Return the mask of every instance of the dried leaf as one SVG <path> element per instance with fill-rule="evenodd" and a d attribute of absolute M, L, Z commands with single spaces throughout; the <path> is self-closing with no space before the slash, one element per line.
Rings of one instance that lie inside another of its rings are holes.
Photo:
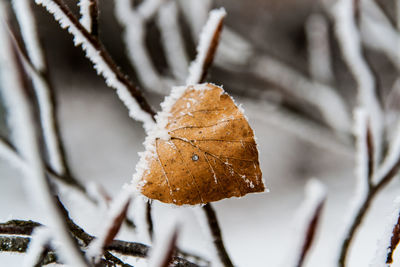
<path fill-rule="evenodd" d="M 168 138 L 157 138 L 153 139 L 155 149 L 153 153 L 147 154 L 148 169 L 144 172 L 141 178 L 141 192 L 151 199 L 156 199 L 166 203 L 172 203 L 178 205 L 188 204 L 193 205 L 206 203 L 232 197 L 240 197 L 253 192 L 264 192 L 264 186 L 258 160 L 258 152 L 253 132 L 247 120 L 228 94 L 221 88 L 211 84 L 188 86 L 179 99 L 170 107 L 168 121 L 165 127 L 168 133 Z"/>

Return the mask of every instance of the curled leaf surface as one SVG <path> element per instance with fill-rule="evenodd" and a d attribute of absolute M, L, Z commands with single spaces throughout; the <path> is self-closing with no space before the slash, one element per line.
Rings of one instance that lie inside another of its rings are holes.
<path fill-rule="evenodd" d="M 235 104 L 230 96 L 220 87 L 210 84 L 188 86 L 174 102 L 168 106 L 167 116 L 164 123 L 168 136 L 160 138 L 156 137 L 151 140 L 154 150 L 150 153 L 146 153 L 147 169 L 142 173 L 140 185 L 141 192 L 150 199 L 156 199 L 163 202 L 179 205 L 187 204 L 192 205 L 206 203 L 232 197 L 240 197 L 253 192 L 264 192 L 264 186 L 258 160 L 258 152 L 254 137 L 253 131 L 243 113 Z"/>

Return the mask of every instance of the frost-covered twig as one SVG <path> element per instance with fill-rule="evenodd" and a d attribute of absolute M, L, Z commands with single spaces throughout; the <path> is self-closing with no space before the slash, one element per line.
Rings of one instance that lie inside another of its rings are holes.
<path fill-rule="evenodd" d="M 131 199 L 133 193 L 129 190 L 124 189 L 118 196 L 111 204 L 108 210 L 107 217 L 102 225 L 102 230 L 100 235 L 90 246 L 88 250 L 87 255 L 90 261 L 98 262 L 98 261 L 103 253 L 104 248 L 113 241 L 126 217 L 127 212 Z"/>
<path fill-rule="evenodd" d="M 25 163 L 10 144 L 4 139 L 0 137 L 0 157 L 3 159 L 7 160 L 10 164 L 12 166 L 17 169 L 21 170 L 24 172 L 26 171 L 26 167 L 27 167 Z"/>
<path fill-rule="evenodd" d="M 357 231 L 377 194 L 396 176 L 400 168 L 400 152 L 399 148 L 400 130 L 397 134 L 392 144 L 393 150 L 389 152 L 384 164 L 377 170 L 370 170 L 371 166 L 370 159 L 372 153 L 368 151 L 372 148 L 369 144 L 368 130 L 369 122 L 367 113 L 359 110 L 356 114 L 356 120 L 357 158 L 357 168 L 356 172 L 357 180 L 357 184 L 356 193 L 352 209 L 350 214 L 351 218 L 342 243 L 340 248 L 339 265 L 343 267 L 346 266 L 346 260 L 348 251 Z M 379 177 L 376 179 L 372 179 L 372 177 Z"/>
<path fill-rule="evenodd" d="M 370 266 L 379 267 L 389 267 L 393 262 L 393 254 L 400 240 L 400 198 L 397 198 L 394 202 L 393 212 L 389 219 L 384 231 L 378 244 L 377 251 L 375 256 Z"/>
<path fill-rule="evenodd" d="M 80 251 L 66 227 L 65 221 L 54 200 L 53 193 L 47 178 L 40 151 L 38 138 L 36 132 L 34 119 L 31 110 L 30 103 L 25 93 L 19 66 L 15 52 L 7 30 L 7 23 L 8 19 L 7 8 L 2 0 L 0 3 L 0 16 L 1 20 L 0 29 L 0 38 L 2 45 L 0 52 L 2 66 L 7 66 L 7 68 L 2 68 L 1 75 L 3 84 L 2 89 L 2 95 L 9 112 L 11 126 L 13 139 L 18 150 L 26 162 L 29 168 L 28 178 L 25 184 L 27 185 L 29 190 L 37 200 L 37 204 L 47 212 L 46 217 L 49 223 L 49 227 L 53 232 L 56 238 L 61 244 L 59 251 L 62 257 L 66 262 L 76 266 L 86 266 L 86 263 Z"/>
<path fill-rule="evenodd" d="M 213 0 L 204 0 L 200 1 L 196 0 L 182 0 L 178 2 L 180 6 L 183 10 L 183 14 L 190 27 L 191 33 L 194 40 L 198 41 L 200 36 L 199 35 L 203 27 L 207 20 L 208 15 L 213 3 Z"/>
<path fill-rule="evenodd" d="M 176 245 L 178 237 L 178 225 L 174 224 L 172 228 L 168 228 L 164 236 L 158 238 L 150 253 L 148 267 L 165 267 L 169 266 L 173 259 L 174 254 L 176 249 Z"/>
<path fill-rule="evenodd" d="M 178 13 L 177 5 L 175 1 L 168 1 L 159 8 L 157 20 L 161 35 L 162 41 L 162 45 L 164 46 L 166 59 L 175 78 L 179 82 L 183 82 L 187 74 L 188 62 L 188 57 L 185 51 L 185 46 L 184 41 L 181 34 L 179 30 Z"/>
<path fill-rule="evenodd" d="M 36 24 L 31 5 L 31 1 L 27 0 L 13 0 L 13 7 L 20 27 L 23 40 L 27 51 L 27 55 L 25 55 L 16 38 L 12 38 L 19 54 L 22 58 L 24 65 L 32 80 L 34 89 L 38 102 L 41 125 L 50 167 L 60 176 L 71 177 L 71 173 L 66 160 L 65 150 L 62 142 L 57 118 L 54 91 L 51 85 L 47 71 L 47 66 L 45 56 L 41 45 L 39 41 Z M 81 188 L 79 182 L 71 178 L 69 182 L 76 185 Z"/>
<path fill-rule="evenodd" d="M 333 79 L 333 74 L 332 67 L 330 46 L 329 41 L 329 28 L 327 19 L 323 15 L 319 14 L 312 14 L 307 20 L 305 28 L 307 40 L 308 48 L 308 58 L 309 70 L 311 77 L 315 80 L 326 84 L 330 84 Z"/>
<path fill-rule="evenodd" d="M 80 0 L 78 4 L 80 8 L 80 13 L 81 15 L 80 22 L 85 28 L 88 32 L 95 36 L 99 35 L 98 34 L 98 17 L 99 13 L 98 6 L 98 0 Z"/>
<path fill-rule="evenodd" d="M 39 223 L 31 221 L 12 220 L 5 223 L 0 223 L 0 251 L 13 251 L 22 253 L 26 251 L 30 238 L 28 238 L 37 227 L 42 226 Z M 130 242 L 119 240 L 113 240 L 110 244 L 106 246 L 105 250 L 114 252 L 123 255 L 142 258 L 146 258 L 149 254 L 150 248 L 149 246 L 135 242 Z M 68 222 L 68 226 L 72 234 L 81 241 L 80 243 L 85 247 L 91 243 L 96 238 L 88 234 L 71 220 L 67 213 L 66 215 Z M 180 257 L 174 257 L 174 261 L 176 265 L 187 264 L 183 266 L 198 266 Z M 14 243 L 7 243 L 11 239 L 15 241 Z M 199 260 L 205 262 L 204 258 Z M 62 210 L 67 211 L 61 207 Z M 27 237 L 21 237 L 23 236 L 29 236 Z"/>
<path fill-rule="evenodd" d="M 303 266 L 306 257 L 314 241 L 323 206 L 326 199 L 326 190 L 323 184 L 319 180 L 313 179 L 308 181 L 305 187 L 305 199 L 299 209 L 295 219 L 296 224 L 295 227 L 296 231 L 292 236 L 302 236 L 297 241 L 296 238 L 292 239 L 293 249 L 287 251 L 291 251 L 295 253 L 290 253 L 295 257 L 289 257 L 290 264 L 289 262 L 283 266 L 294 266 L 299 267 Z"/>
<path fill-rule="evenodd" d="M 400 46 L 400 33 L 390 21 L 386 15 L 382 10 L 377 4 L 376 1 L 370 0 L 366 0 L 364 1 L 360 1 L 361 9 L 361 20 L 360 27 L 362 40 L 364 44 L 370 48 L 383 52 L 387 57 L 396 66 L 399 71 L 400 69 L 400 54 L 398 50 Z"/>
<path fill-rule="evenodd" d="M 60 24 L 64 28 L 68 28 L 68 30 L 74 37 L 74 41 L 75 45 L 81 45 L 87 56 L 93 64 L 99 75 L 101 74 L 106 80 L 107 85 L 117 90 L 117 94 L 129 110 L 129 114 L 132 118 L 143 122 L 145 129 L 149 129 L 153 126 L 154 122 L 152 118 L 155 114 L 155 113 L 142 94 L 138 87 L 135 86 L 121 71 L 114 62 L 98 38 L 92 35 L 87 31 L 64 3 L 60 0 L 35 0 L 37 4 L 44 6 L 54 17 Z"/>
<path fill-rule="evenodd" d="M 158 9 L 162 1 L 158 0 L 146 0 L 136 9 L 132 8 L 130 0 L 119 0 L 115 2 L 115 16 L 124 29 L 123 37 L 131 64 L 133 65 L 137 74 L 139 80 L 147 90 L 154 91 L 158 93 L 165 94 L 166 92 L 167 84 L 165 80 L 157 71 L 151 60 L 151 58 L 145 45 L 145 24 L 154 11 Z"/>
<path fill-rule="evenodd" d="M 328 128 L 324 127 L 313 121 L 305 118 L 295 113 L 268 101 L 263 101 L 258 103 L 248 99 L 242 98 L 238 102 L 242 103 L 250 114 L 252 114 L 254 120 L 259 121 L 265 124 L 277 127 L 293 135 L 301 140 L 309 143 L 324 150 L 346 156 L 348 158 L 353 156 L 354 149 L 350 137 L 347 139 L 341 139 Z M 259 111 L 263 109 L 263 113 Z"/>
<path fill-rule="evenodd" d="M 49 249 L 49 245 L 51 240 L 51 232 L 45 227 L 37 227 L 34 231 L 31 236 L 31 241 L 29 244 L 27 252 L 24 258 L 24 266 L 28 267 L 41 265 L 40 264 L 44 259 Z"/>
<path fill-rule="evenodd" d="M 199 43 L 197 47 L 197 53 L 196 58 L 191 64 L 189 68 L 189 76 L 187 77 L 186 84 L 188 85 L 201 83 L 206 78 L 207 72 L 213 61 L 218 45 L 220 36 L 222 29 L 223 24 L 223 20 L 226 15 L 226 11 L 222 8 L 211 11 L 207 22 L 202 31 L 200 35 L 200 39 Z"/>
<path fill-rule="evenodd" d="M 376 163 L 380 161 L 382 150 L 383 128 L 383 120 L 381 107 L 377 97 L 377 82 L 373 73 L 367 61 L 364 56 L 364 52 L 361 44 L 360 35 L 354 15 L 355 3 L 354 1 L 342 0 L 337 0 L 330 10 L 334 21 L 336 37 L 337 37 L 343 57 L 349 69 L 357 83 L 358 89 L 358 97 L 359 105 L 366 109 L 368 116 L 374 142 L 375 152 L 374 158 Z"/>
<path fill-rule="evenodd" d="M 51 177 L 55 177 L 63 183 L 75 188 L 81 192 L 85 193 L 85 190 L 82 184 L 75 178 L 74 178 L 69 170 L 59 132 L 57 120 L 52 114 L 48 114 L 49 108 L 54 112 L 56 110 L 50 106 L 54 105 L 52 98 L 46 100 L 47 96 L 51 96 L 50 84 L 46 75 L 36 69 L 23 50 L 20 43 L 17 40 L 9 26 L 8 28 L 10 37 L 13 43 L 19 58 L 26 71 L 34 82 L 40 87 L 36 92 L 38 93 L 38 98 L 43 97 L 39 103 L 40 112 L 44 110 L 47 112 L 41 112 L 41 122 L 44 127 L 42 127 L 46 142 L 51 149 L 48 149 L 48 153 L 50 158 L 50 165 L 45 167 L 47 172 Z M 12 147 L 8 146 L 6 140 L 0 140 L 0 147 L 6 149 L 10 150 L 10 152 L 5 154 L 5 150 L 2 156 L 11 160 L 9 153 L 14 153 L 16 157 L 20 156 L 14 151 Z M 25 162 L 20 158 L 20 162 L 13 161 L 15 167 L 24 169 L 26 166 Z M 48 88 L 44 91 L 40 90 L 44 88 Z M 51 101 L 50 103 L 45 101 Z"/>
<path fill-rule="evenodd" d="M 270 56 L 264 55 L 262 56 L 254 55 L 251 60 L 251 70 L 259 77 L 279 86 L 282 90 L 288 94 L 293 96 L 298 99 L 304 101 L 317 108 L 325 120 L 328 125 L 338 132 L 347 133 L 350 131 L 351 121 L 347 107 L 343 99 L 334 88 L 320 83 L 316 81 L 312 81 L 308 79 L 303 75 L 288 66 L 282 62 Z"/>

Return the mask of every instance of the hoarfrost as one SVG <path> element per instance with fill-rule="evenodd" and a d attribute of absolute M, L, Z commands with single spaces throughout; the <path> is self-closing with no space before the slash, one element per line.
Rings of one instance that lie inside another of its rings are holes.
<path fill-rule="evenodd" d="M 51 0 L 35 0 L 36 3 L 45 7 L 54 17 L 60 24 L 62 28 L 67 28 L 69 33 L 71 33 L 74 37 L 74 42 L 76 46 L 81 45 L 83 49 L 86 53 L 86 57 L 93 63 L 94 67 L 98 74 L 103 76 L 107 85 L 115 89 L 120 99 L 125 105 L 128 108 L 130 117 L 139 121 L 143 122 L 145 130 L 149 130 L 153 127 L 154 123 L 151 115 L 141 109 L 135 98 L 132 97 L 126 85 L 119 81 L 116 75 L 104 60 L 100 54 L 100 52 L 81 32 L 55 2 Z"/>

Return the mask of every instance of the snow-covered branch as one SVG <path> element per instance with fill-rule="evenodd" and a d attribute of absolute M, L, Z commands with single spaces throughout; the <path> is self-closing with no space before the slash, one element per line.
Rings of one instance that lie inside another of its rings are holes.
<path fill-rule="evenodd" d="M 397 198 L 394 202 L 392 214 L 389 218 L 387 218 L 388 221 L 384 231 L 381 236 L 377 249 L 376 254 L 370 266 L 381 267 L 389 267 L 392 262 L 393 264 L 393 254 L 400 240 L 400 198 Z"/>
<path fill-rule="evenodd" d="M 349 69 L 357 83 L 358 89 L 358 97 L 359 105 L 366 109 L 369 119 L 375 150 L 374 158 L 377 163 L 380 159 L 382 151 L 383 125 L 382 111 L 377 96 L 376 80 L 370 67 L 363 54 L 363 49 L 361 43 L 361 39 L 359 31 L 357 27 L 354 15 L 355 2 L 346 0 L 338 0 L 329 10 L 332 15 L 334 21 L 336 37 L 337 37 L 343 57 Z"/>
<path fill-rule="evenodd" d="M 252 60 L 251 67 L 252 71 L 259 77 L 279 86 L 283 90 L 289 94 L 294 96 L 298 99 L 304 101 L 317 108 L 325 120 L 327 124 L 337 131 L 346 133 L 350 131 L 351 120 L 349 114 L 348 109 L 343 99 L 334 88 L 328 86 L 308 79 L 296 71 L 285 64 L 267 55 L 261 56 L 254 56 Z"/>
<path fill-rule="evenodd" d="M 295 266 L 299 267 L 303 265 L 307 255 L 310 250 L 315 238 L 322 211 L 322 209 L 326 199 L 326 190 L 324 185 L 319 181 L 315 179 L 310 179 L 305 186 L 305 198 L 298 211 L 294 220 L 295 224 L 295 230 L 293 236 L 299 236 L 301 237 L 290 240 L 293 247 L 290 251 L 292 256 L 285 260 L 285 266 Z"/>
<path fill-rule="evenodd" d="M 0 223 L 0 251 L 10 251 L 22 253 L 26 252 L 28 245 L 30 242 L 30 238 L 29 238 L 37 227 L 45 227 L 36 222 L 30 221 L 13 220 L 4 223 Z M 106 246 L 105 250 L 115 252 L 121 255 L 142 258 L 147 258 L 151 249 L 150 247 L 141 243 L 118 240 L 114 240 Z M 81 228 L 74 223 L 67 215 L 68 225 L 71 232 L 75 237 L 81 241 L 80 243 L 83 250 L 96 238 L 88 234 Z M 196 267 L 197 265 L 181 257 L 173 256 L 174 266 L 183 266 Z M 55 256 L 53 251 L 50 252 L 53 263 L 55 260 Z M 199 260 L 203 262 L 207 262 L 201 258 Z M 177 254 L 182 254 L 179 250 Z M 191 255 L 187 256 L 191 258 Z"/>
<path fill-rule="evenodd" d="M 166 88 L 168 88 L 168 84 L 164 78 L 157 71 L 152 61 L 148 51 L 145 45 L 145 25 L 148 18 L 158 9 L 162 2 L 161 0 L 148 0 L 143 2 L 142 4 L 137 10 L 132 7 L 130 0 L 119 0 L 115 2 L 115 16 L 124 29 L 123 37 L 131 64 L 133 65 L 137 74 L 139 80 L 147 90 L 154 91 L 161 94 L 166 94 Z"/>
<path fill-rule="evenodd" d="M 33 232 L 31 237 L 31 241 L 29 244 L 28 248 L 27 253 L 24 259 L 24 266 L 28 267 L 35 266 L 41 264 L 47 251 L 48 250 L 51 239 L 51 231 L 45 227 L 41 226 L 43 227 L 37 227 Z"/>
<path fill-rule="evenodd" d="M 170 227 L 169 227 L 163 236 L 159 236 L 155 243 L 155 244 L 150 252 L 148 267 L 152 267 L 167 266 L 172 262 L 176 247 L 178 236 L 178 230 L 179 225 L 175 223 Z"/>
<path fill-rule="evenodd" d="M 202 31 L 200 35 L 200 39 L 199 43 L 197 47 L 197 53 L 196 58 L 191 64 L 189 68 L 189 76 L 187 77 L 186 84 L 188 85 L 201 83 L 205 78 L 207 74 L 208 69 L 211 65 L 213 61 L 218 45 L 220 36 L 222 29 L 223 24 L 223 20 L 226 15 L 226 11 L 222 8 L 211 11 L 207 22 Z"/>
<path fill-rule="evenodd" d="M 107 217 L 102 225 L 102 231 L 100 231 L 101 235 L 91 243 L 87 253 L 87 258 L 91 261 L 97 262 L 99 261 L 105 247 L 113 241 L 126 217 L 127 212 L 133 193 L 129 188 L 131 187 L 126 187 L 111 204 L 108 210 Z"/>
<path fill-rule="evenodd" d="M 372 142 L 369 136 L 369 120 L 366 110 L 356 110 L 355 126 L 356 124 L 355 133 L 357 142 L 356 167 L 357 186 L 353 204 L 350 214 L 347 228 L 345 231 L 343 241 L 340 249 L 339 266 L 346 266 L 346 259 L 351 244 L 363 220 L 376 196 L 396 175 L 400 168 L 399 136 L 397 133 L 394 142 L 388 146 L 392 148 L 384 162 L 377 171 L 371 162 L 374 161 L 371 144 Z"/>
<path fill-rule="evenodd" d="M 161 6 L 158 12 L 157 20 L 160 31 L 161 32 L 162 44 L 164 46 L 166 59 L 176 80 L 179 82 L 183 82 L 187 74 L 188 62 L 188 57 L 185 51 L 185 46 L 183 38 L 179 31 L 178 16 L 178 12 L 177 5 L 175 1 L 168 1 Z"/>
<path fill-rule="evenodd" d="M 54 101 L 54 95 L 48 77 L 45 57 L 39 39 L 36 24 L 31 5 L 31 1 L 27 0 L 13 0 L 13 7 L 21 30 L 21 34 L 28 54 L 26 59 L 32 63 L 29 67 L 25 66 L 27 71 L 30 75 L 38 102 L 41 125 L 50 167 L 59 175 L 61 176 L 70 174 L 61 140 L 59 128 L 56 116 L 56 107 Z M 22 54 L 22 49 L 19 49 L 18 53 Z"/>
<path fill-rule="evenodd" d="M 99 13 L 98 6 L 98 0 L 80 0 L 78 4 L 80 8 L 80 13 L 81 15 L 80 22 L 85 28 L 88 32 L 96 36 L 98 35 L 98 17 Z"/>
<path fill-rule="evenodd" d="M 116 89 L 118 95 L 121 100 L 129 110 L 129 114 L 132 118 L 144 123 L 144 128 L 147 130 L 151 128 L 154 123 L 152 118 L 155 114 L 151 107 L 143 96 L 140 90 L 121 72 L 112 59 L 99 40 L 99 39 L 89 33 L 71 12 L 67 6 L 60 0 L 35 0 L 36 3 L 45 7 L 49 13 L 51 13 L 63 28 L 67 28 L 69 33 L 71 33 L 74 37 L 74 43 L 76 46 L 81 45 L 83 50 L 86 52 L 86 56 L 93 64 L 98 74 L 104 77 L 108 86 Z"/>
<path fill-rule="evenodd" d="M 309 71 L 311 76 L 313 80 L 327 84 L 331 83 L 333 79 L 330 45 L 329 41 L 329 27 L 327 19 L 323 15 L 319 14 L 312 14 L 307 20 L 305 27 L 306 34 L 308 47 L 308 55 Z"/>
<path fill-rule="evenodd" d="M 398 50 L 400 46 L 400 32 L 392 24 L 376 3 L 375 1 L 370 0 L 360 1 L 361 9 L 361 19 L 360 28 L 362 40 L 364 44 L 370 48 L 375 50 L 382 51 L 393 64 L 400 70 L 400 54 Z"/>

